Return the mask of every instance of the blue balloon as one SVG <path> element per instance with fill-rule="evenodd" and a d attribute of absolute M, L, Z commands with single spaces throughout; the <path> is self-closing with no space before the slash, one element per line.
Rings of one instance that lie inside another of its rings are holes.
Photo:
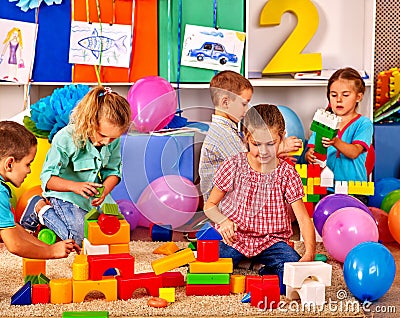
<path fill-rule="evenodd" d="M 396 271 L 396 266 L 393 255 L 391 253 L 384 245 L 374 242 L 363 242 L 352 248 L 346 257 L 343 265 L 344 279 L 347 286 L 350 291 L 355 297 L 361 301 L 375 301 L 384 295 L 390 288 L 394 280 Z"/>
<path fill-rule="evenodd" d="M 286 127 L 287 136 L 295 136 L 303 141 L 304 144 L 305 140 L 305 136 L 303 124 L 298 116 L 293 110 L 286 106 L 278 105 L 280 106 L 277 106 L 281 112 L 283 116 L 285 121 Z"/>
<path fill-rule="evenodd" d="M 386 195 L 395 190 L 400 189 L 400 179 L 395 178 L 391 177 L 386 177 L 388 178 L 383 178 L 376 181 L 374 185 L 374 195 L 369 197 L 368 206 L 370 206 L 380 208 L 382 202 Z"/>

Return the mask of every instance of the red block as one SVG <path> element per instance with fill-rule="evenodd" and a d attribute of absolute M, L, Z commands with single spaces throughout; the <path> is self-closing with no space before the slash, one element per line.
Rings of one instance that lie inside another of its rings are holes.
<path fill-rule="evenodd" d="M 310 217 L 311 218 L 313 217 L 314 209 L 314 203 L 312 202 L 303 202 L 305 206 Z"/>
<path fill-rule="evenodd" d="M 136 274 L 132 277 L 128 278 L 124 278 L 119 276 L 116 277 L 118 284 L 118 299 L 125 300 L 130 299 L 136 289 L 141 288 L 145 288 L 148 294 L 154 297 L 159 297 L 159 288 L 163 287 L 162 275 L 157 276 L 154 272 L 149 272 L 145 273 Z"/>
<path fill-rule="evenodd" d="M 246 275 L 245 280 L 245 287 L 246 293 L 249 292 L 251 285 L 255 283 L 261 283 L 262 281 L 262 276 L 256 275 Z"/>
<path fill-rule="evenodd" d="M 32 285 L 32 304 L 40 304 L 38 303 L 44 304 L 49 303 L 50 297 L 50 288 L 48 284 L 36 284 Z"/>
<path fill-rule="evenodd" d="M 318 186 L 314 186 L 313 190 L 314 194 L 317 194 L 322 195 L 327 194 L 327 188 L 325 187 Z"/>
<path fill-rule="evenodd" d="M 280 301 L 280 294 L 279 281 L 277 284 L 269 280 L 264 282 L 252 284 L 250 291 L 251 295 L 251 302 L 250 300 L 251 305 L 259 309 L 264 311 L 277 308 Z M 270 276 L 275 276 L 274 274 Z"/>
<path fill-rule="evenodd" d="M 167 272 L 160 275 L 162 279 L 162 287 L 178 287 L 183 286 L 185 285 L 184 276 L 179 272 Z"/>
<path fill-rule="evenodd" d="M 214 262 L 218 261 L 219 257 L 219 241 L 217 240 L 198 240 L 197 243 L 197 260 L 203 262 Z"/>
<path fill-rule="evenodd" d="M 206 285 L 204 284 L 187 284 L 186 287 L 186 294 L 187 296 L 194 295 L 202 296 L 209 295 L 230 295 L 230 284 L 221 284 L 223 285 L 215 284 Z"/>
<path fill-rule="evenodd" d="M 327 155 L 326 154 L 322 154 L 315 152 L 314 153 L 315 157 L 319 160 L 321 161 L 325 161 L 327 159 Z M 320 176 L 315 176 L 318 177 Z"/>
<path fill-rule="evenodd" d="M 307 178 L 319 178 L 321 175 L 321 169 L 320 165 L 316 164 L 308 164 L 307 167 Z M 317 156 L 316 152 L 315 155 Z M 326 159 L 326 154 L 325 157 Z"/>
<path fill-rule="evenodd" d="M 87 259 L 89 264 L 89 280 L 101 280 L 103 275 L 105 271 L 111 268 L 115 268 L 119 270 L 120 276 L 124 278 L 129 278 L 133 277 L 134 273 L 134 257 L 128 253 L 123 253 L 119 254 L 114 254 L 92 255 L 88 255 Z"/>

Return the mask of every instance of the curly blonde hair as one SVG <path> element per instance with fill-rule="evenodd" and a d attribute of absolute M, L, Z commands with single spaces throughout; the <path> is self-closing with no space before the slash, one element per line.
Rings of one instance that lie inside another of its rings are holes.
<path fill-rule="evenodd" d="M 76 147 L 84 148 L 89 137 L 94 135 L 99 126 L 99 121 L 106 119 L 118 127 L 120 127 L 122 132 L 126 132 L 131 124 L 131 111 L 129 103 L 124 97 L 115 92 L 112 92 L 110 88 L 106 88 L 102 86 L 97 86 L 87 93 L 74 109 L 70 118 L 70 124 L 74 124 L 75 128 L 72 135 Z"/>

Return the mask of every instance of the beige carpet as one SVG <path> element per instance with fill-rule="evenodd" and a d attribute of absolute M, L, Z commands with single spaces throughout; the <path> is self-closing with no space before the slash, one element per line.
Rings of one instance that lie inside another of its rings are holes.
<path fill-rule="evenodd" d="M 133 298 L 127 301 L 116 301 L 108 302 L 96 299 L 91 301 L 61 305 L 47 304 L 43 305 L 15 306 L 10 305 L 11 296 L 23 285 L 22 270 L 22 259 L 9 253 L 2 245 L 0 251 L 0 270 L 1 274 L 0 297 L 0 317 L 60 317 L 64 311 L 82 311 L 103 310 L 108 311 L 111 317 L 141 317 L 162 316 L 185 317 L 193 316 L 202 317 L 252 316 L 257 317 L 265 316 L 282 317 L 304 316 L 309 317 L 365 317 L 361 307 L 353 304 L 359 304 L 350 294 L 345 285 L 340 264 L 331 259 L 327 260 L 333 267 L 332 286 L 326 288 L 326 300 L 330 302 L 323 307 L 302 308 L 299 302 L 290 301 L 282 296 L 281 300 L 287 303 L 276 310 L 270 311 L 261 310 L 241 302 L 243 295 L 217 296 L 186 296 L 184 286 L 176 289 L 176 302 L 169 304 L 168 308 L 158 309 L 147 306 L 147 302 L 149 298 L 144 289 L 139 289 L 133 294 Z M 131 243 L 131 254 L 135 256 L 135 273 L 152 271 L 151 261 L 162 256 L 150 253 L 163 243 L 135 241 Z M 68 278 L 72 276 L 71 265 L 75 255 L 71 254 L 67 259 L 47 261 L 47 278 Z M 301 254 L 304 247 L 301 242 L 296 242 L 295 249 Z M 235 273 L 246 274 L 255 274 L 239 268 Z M 187 247 L 188 242 L 176 242 L 180 248 Z M 318 243 L 317 252 L 324 253 L 322 244 Z M 188 268 L 183 267 L 178 269 L 185 275 Z M 338 296 L 344 298 L 339 301 Z"/>

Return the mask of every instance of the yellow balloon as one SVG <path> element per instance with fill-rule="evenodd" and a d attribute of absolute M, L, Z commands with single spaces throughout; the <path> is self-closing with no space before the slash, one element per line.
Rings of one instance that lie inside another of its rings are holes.
<path fill-rule="evenodd" d="M 38 143 L 37 148 L 37 152 L 34 160 L 31 164 L 31 172 L 24 181 L 19 188 L 12 187 L 15 193 L 17 201 L 25 191 L 37 185 L 41 185 L 40 176 L 42 169 L 43 164 L 45 160 L 47 152 L 50 148 L 50 144 L 48 139 L 41 138 L 37 138 Z"/>

